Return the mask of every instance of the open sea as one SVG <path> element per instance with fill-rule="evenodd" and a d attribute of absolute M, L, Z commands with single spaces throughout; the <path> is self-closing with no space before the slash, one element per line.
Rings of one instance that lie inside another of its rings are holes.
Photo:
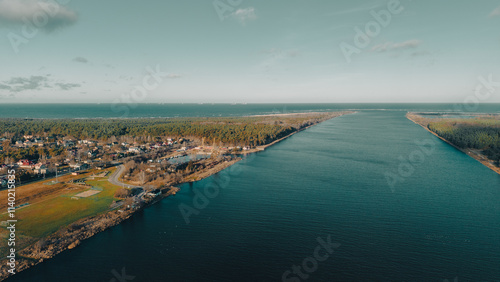
<path fill-rule="evenodd" d="M 128 220 L 85 241 L 80 245 L 13 277 L 9 281 L 289 281 L 500 281 L 500 175 L 442 141 L 405 118 L 406 111 L 466 111 L 500 113 L 500 104 L 481 104 L 476 107 L 447 104 L 281 104 L 215 105 L 175 104 L 155 105 L 141 104 L 127 113 L 127 117 L 230 116 L 357 109 L 358 113 L 329 120 L 293 136 L 211 177 L 193 184 L 182 185 L 179 193 L 137 213 Z M 104 118 L 119 117 L 124 114 L 111 110 L 111 105 L 16 105 L 2 104 L 0 108 L 0 117 L 35 118 Z M 329 240 L 335 246 L 328 252 L 322 245 Z"/>
<path fill-rule="evenodd" d="M 4 104 L 0 104 L 0 118 L 139 118 L 144 117 L 148 118 L 155 117 L 207 117 L 230 116 L 241 116 L 271 114 L 325 111 L 358 110 L 376 110 L 409 111 L 454 112 L 477 112 L 500 113 L 500 104 L 402 104 Z"/>

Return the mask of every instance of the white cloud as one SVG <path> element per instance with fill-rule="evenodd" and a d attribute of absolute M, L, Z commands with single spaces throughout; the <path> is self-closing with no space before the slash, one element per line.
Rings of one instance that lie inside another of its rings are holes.
<path fill-rule="evenodd" d="M 500 6 L 498 7 L 491 12 L 489 16 L 491 17 L 495 17 L 500 16 Z"/>
<path fill-rule="evenodd" d="M 231 14 L 233 18 L 237 19 L 239 21 L 243 24 L 244 24 L 248 21 L 257 19 L 257 16 L 253 7 L 248 7 L 250 8 L 238 9 L 236 11 Z"/>
<path fill-rule="evenodd" d="M 66 7 L 60 5 L 55 1 L 27 0 L 0 0 L 0 26 L 25 25 L 25 18 L 31 24 L 46 31 L 50 31 L 73 24 L 77 21 L 78 17 L 76 13 Z"/>
<path fill-rule="evenodd" d="M 388 42 L 381 44 L 372 47 L 371 51 L 378 52 L 383 52 L 395 50 L 410 49 L 412 49 L 418 47 L 421 43 L 421 41 L 416 39 L 412 39 L 414 40 L 410 40 L 398 43 Z"/>

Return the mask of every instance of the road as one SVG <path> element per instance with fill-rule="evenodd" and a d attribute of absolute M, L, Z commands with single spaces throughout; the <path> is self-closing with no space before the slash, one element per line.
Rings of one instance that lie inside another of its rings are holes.
<path fill-rule="evenodd" d="M 125 170 L 125 166 L 123 165 L 119 165 L 117 169 L 113 174 L 109 176 L 108 181 L 115 185 L 119 186 L 123 186 L 129 188 L 142 188 L 139 186 L 137 186 L 123 183 L 118 181 L 119 178 L 124 171 Z"/>

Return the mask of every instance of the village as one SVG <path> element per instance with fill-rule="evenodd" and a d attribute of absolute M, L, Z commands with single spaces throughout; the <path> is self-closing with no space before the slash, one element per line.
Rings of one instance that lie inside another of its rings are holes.
<path fill-rule="evenodd" d="M 18 245 L 23 250 L 19 253 L 27 259 L 18 264 L 18 269 L 23 269 L 49 258 L 67 249 L 75 248 L 82 241 L 101 231 L 117 224 L 130 217 L 133 213 L 166 197 L 176 194 L 179 188 L 175 186 L 185 183 L 198 181 L 219 172 L 242 159 L 236 155 L 252 152 L 250 147 L 225 147 L 220 144 L 205 145 L 205 139 L 193 140 L 185 138 L 167 138 L 153 142 L 143 142 L 135 140 L 102 142 L 91 140 L 78 140 L 67 138 L 53 142 L 35 142 L 39 138 L 25 135 L 22 143 L 16 141 L 14 146 L 7 149 L 11 154 L 21 150 L 47 147 L 60 153 L 54 156 L 41 155 L 36 159 L 9 159 L 2 167 L 2 179 L 6 179 L 9 171 L 15 170 L 17 186 L 25 186 L 16 192 L 16 213 L 22 238 Z M 0 225 L 5 227 L 8 219 L 4 213 L 1 217 Z M 50 214 L 46 214 L 46 205 L 51 206 Z M 7 193 L 6 184 L 0 193 Z M 4 235 L 6 231 L 2 227 L 0 235 Z M 5 248 L 0 247 L 0 252 L 5 252 Z M 0 205 L 1 209 L 6 209 L 5 205 Z M 2 270 L 1 276 L 7 273 Z"/>
<path fill-rule="evenodd" d="M 15 169 L 18 180 L 21 185 L 50 178 L 55 178 L 68 174 L 78 175 L 85 171 L 93 169 L 101 170 L 108 167 L 129 162 L 127 168 L 131 167 L 130 161 L 135 160 L 140 170 L 130 170 L 126 177 L 129 181 L 142 186 L 148 179 L 155 179 L 154 174 L 174 174 L 181 169 L 185 169 L 189 162 L 212 157 L 220 157 L 243 153 L 252 149 L 246 146 L 235 146 L 231 147 L 218 144 L 205 145 L 206 141 L 202 138 L 201 140 L 182 138 L 157 138 L 153 141 L 136 140 L 130 137 L 118 139 L 112 136 L 107 142 L 86 139 L 80 140 L 71 137 L 55 138 L 26 135 L 14 142 L 12 139 L 4 137 L 0 138 L 0 154 L 9 152 L 0 166 L 0 188 L 5 189 L 7 185 L 7 170 Z M 39 158 L 29 157 L 35 155 Z M 140 172 L 142 176 L 137 176 Z"/>

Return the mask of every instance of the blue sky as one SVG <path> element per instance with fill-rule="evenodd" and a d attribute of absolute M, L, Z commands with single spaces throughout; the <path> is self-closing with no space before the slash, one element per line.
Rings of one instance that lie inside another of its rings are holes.
<path fill-rule="evenodd" d="M 207 102 L 275 102 L 279 103 L 294 102 L 460 102 L 473 94 L 482 77 L 492 76 L 492 81 L 500 81 L 500 1 L 460 1 L 400 0 L 368 1 L 240 0 L 191 1 L 71 0 L 0 0 L 0 47 L 2 51 L 0 75 L 0 101 L 5 103 L 64 102 L 105 102 L 126 101 L 150 103 Z M 370 43 L 360 49 L 355 42 L 358 27 L 363 33 L 371 22 L 379 25 L 379 30 L 368 37 Z M 480 102 L 500 102 L 500 89 L 484 98 Z M 374 19 L 373 12 L 390 16 L 384 27 Z M 347 44 L 359 50 L 347 58 L 341 48 Z M 139 95 L 133 92 L 139 87 L 144 90 L 145 79 L 150 87 Z M 151 77 L 151 70 L 160 70 L 161 77 L 155 80 Z M 399 13 L 392 13 L 390 7 L 398 7 Z"/>

